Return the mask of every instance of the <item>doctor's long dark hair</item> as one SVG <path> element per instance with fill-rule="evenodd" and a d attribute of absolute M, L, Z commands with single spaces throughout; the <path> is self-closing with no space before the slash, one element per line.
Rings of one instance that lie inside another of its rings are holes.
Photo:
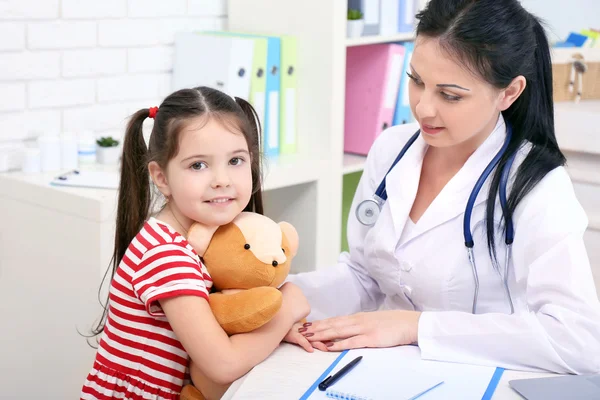
<path fill-rule="evenodd" d="M 431 0 L 425 9 L 416 16 L 419 21 L 416 31 L 417 35 L 439 39 L 440 46 L 448 54 L 498 89 L 506 88 L 516 76 L 523 75 L 526 79 L 526 87 L 521 95 L 503 114 L 506 121 L 513 125 L 513 134 L 506 153 L 502 158 L 492 178 L 486 209 L 488 247 L 492 262 L 496 262 L 494 219 L 495 203 L 498 193 L 501 172 L 509 157 L 526 141 L 532 143 L 532 148 L 518 169 L 514 183 L 508 198 L 508 218 L 511 218 L 518 204 L 548 172 L 565 163 L 565 158 L 559 149 L 555 135 L 552 86 L 552 74 L 549 44 L 540 20 L 525 10 L 518 0 Z"/>
<path fill-rule="evenodd" d="M 240 98 L 234 98 L 220 91 L 207 87 L 198 87 L 191 89 L 181 89 L 166 97 L 156 112 L 147 108 L 141 109 L 132 115 L 127 126 L 124 140 L 120 183 L 119 187 L 114 249 L 111 264 L 106 273 L 102 283 L 108 276 L 113 277 L 131 242 L 139 232 L 150 215 L 153 207 L 151 181 L 148 170 L 148 164 L 154 161 L 164 170 L 170 160 L 179 153 L 179 135 L 191 118 L 206 117 L 215 119 L 231 130 L 244 135 L 251 155 L 252 185 L 252 196 L 245 210 L 263 214 L 261 186 L 260 124 L 255 110 L 248 102 Z M 101 318 L 89 337 L 96 336 L 103 332 L 108 312 L 108 299 Z M 145 120 L 150 116 L 154 116 L 154 123 L 147 147 L 142 128 Z"/>

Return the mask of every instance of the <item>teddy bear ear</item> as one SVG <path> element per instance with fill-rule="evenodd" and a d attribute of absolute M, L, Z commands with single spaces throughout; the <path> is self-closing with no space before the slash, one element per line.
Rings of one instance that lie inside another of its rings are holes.
<path fill-rule="evenodd" d="M 299 245 L 299 237 L 297 232 L 293 225 L 287 222 L 283 221 L 279 223 L 279 225 L 288 242 L 290 247 L 290 251 L 292 252 L 291 257 L 293 257 L 296 255 Z"/>

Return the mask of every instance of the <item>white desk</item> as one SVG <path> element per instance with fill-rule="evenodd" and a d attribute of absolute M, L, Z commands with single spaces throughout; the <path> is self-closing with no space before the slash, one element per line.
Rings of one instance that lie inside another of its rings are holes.
<path fill-rule="evenodd" d="M 282 344 L 271 356 L 233 384 L 221 400 L 288 399 L 299 399 L 304 393 L 319 377 L 323 372 L 337 357 L 340 353 L 324 353 L 317 351 L 313 353 L 308 353 L 296 346 L 288 344 Z M 517 371 L 505 371 L 492 398 L 496 400 L 523 399 L 520 395 L 510 388 L 508 381 L 515 379 L 521 379 L 551 376 L 555 374 L 543 373 L 536 373 Z"/>

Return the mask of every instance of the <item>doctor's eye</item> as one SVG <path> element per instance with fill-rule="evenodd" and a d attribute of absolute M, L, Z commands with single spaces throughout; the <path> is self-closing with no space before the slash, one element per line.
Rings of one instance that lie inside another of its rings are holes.
<path fill-rule="evenodd" d="M 422 85 L 423 83 L 420 79 L 414 76 L 409 72 L 407 71 L 406 73 L 409 78 L 416 84 L 418 85 Z"/>
<path fill-rule="evenodd" d="M 451 102 L 455 102 L 461 100 L 461 97 L 459 96 L 450 95 L 444 92 L 440 92 L 440 93 L 444 99 Z"/>

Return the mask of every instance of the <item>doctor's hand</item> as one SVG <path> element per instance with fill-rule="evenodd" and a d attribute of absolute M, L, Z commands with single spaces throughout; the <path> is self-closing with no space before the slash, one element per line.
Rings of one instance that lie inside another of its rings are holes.
<path fill-rule="evenodd" d="M 303 322 L 297 322 L 291 329 L 282 341 L 298 345 L 308 352 L 313 352 L 315 348 L 321 351 L 328 351 L 328 349 L 323 342 L 316 341 L 310 342 L 301 332 L 306 329 Z"/>
<path fill-rule="evenodd" d="M 416 311 L 391 310 L 387 311 L 364 312 L 348 316 L 332 318 L 305 324 L 302 334 L 310 342 L 324 342 L 329 351 L 338 351 L 349 349 L 371 347 L 391 347 L 416 343 L 418 339 L 418 324 L 421 313 Z"/>

